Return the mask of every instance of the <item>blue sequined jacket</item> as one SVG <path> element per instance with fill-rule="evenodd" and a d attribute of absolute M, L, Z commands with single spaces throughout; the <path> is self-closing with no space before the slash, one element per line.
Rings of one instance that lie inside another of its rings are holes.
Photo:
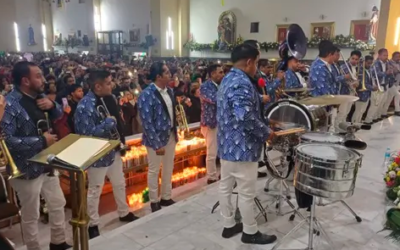
<path fill-rule="evenodd" d="M 310 76 L 309 74 L 310 85 L 313 90 L 311 91 L 311 95 L 313 96 L 332 95 L 336 94 L 336 83 L 334 74 L 329 69 L 327 65 L 319 58 L 313 62 L 310 69 Z"/>
<path fill-rule="evenodd" d="M 289 69 L 285 72 L 285 89 L 292 89 L 299 88 L 303 88 L 303 86 L 296 74 L 293 70 Z"/>
<path fill-rule="evenodd" d="M 223 160 L 235 162 L 257 162 L 260 158 L 261 153 L 263 146 L 268 138 L 271 130 L 263 119 L 261 111 L 261 102 L 260 95 L 256 86 L 257 83 L 252 83 L 248 76 L 241 70 L 234 68 L 225 76 L 218 91 L 217 100 L 217 110 L 218 132 L 217 138 L 218 146 L 218 156 Z"/>
<path fill-rule="evenodd" d="M 2 130 L 5 137 L 5 142 L 20 172 L 24 174 L 21 178 L 24 179 L 35 179 L 45 172 L 44 166 L 40 164 L 29 162 L 27 160 L 33 157 L 47 147 L 45 137 L 38 134 L 37 127 L 34 121 L 31 119 L 26 111 L 20 103 L 23 94 L 17 89 L 15 89 L 6 96 L 7 103 L 1 125 Z M 55 120 L 62 116 L 63 112 L 61 106 L 54 102 L 55 107 L 49 111 L 49 117 L 51 120 Z M 7 167 L 8 174 L 10 173 L 9 165 Z"/>
<path fill-rule="evenodd" d="M 200 89 L 201 111 L 201 126 L 206 126 L 210 128 L 216 128 L 217 124 L 216 116 L 217 108 L 217 94 L 218 88 L 215 83 L 210 80 L 208 80 L 201 85 Z"/>
<path fill-rule="evenodd" d="M 155 150 L 157 150 L 166 146 L 171 135 L 175 136 L 175 140 L 178 141 L 176 125 L 176 116 L 175 111 L 176 101 L 172 90 L 169 87 L 167 90 L 173 104 L 173 118 L 170 117 L 167 106 L 159 91 L 153 83 L 143 90 L 138 99 L 138 109 L 142 124 L 143 129 L 142 144 Z"/>
<path fill-rule="evenodd" d="M 395 81 L 395 79 L 390 75 L 383 71 L 383 67 L 381 62 L 380 60 L 376 60 L 372 66 L 371 73 L 372 71 L 372 76 L 376 81 L 376 75 L 378 76 L 379 83 L 382 88 L 386 91 L 388 88 L 392 87 Z M 388 70 L 388 64 L 387 62 L 383 63 L 386 65 L 386 70 Z M 376 69 L 376 73 L 375 72 Z"/>
<path fill-rule="evenodd" d="M 74 116 L 74 120 L 75 132 L 77 134 L 96 137 L 110 139 L 110 131 L 116 128 L 116 121 L 113 119 L 108 117 L 104 119 L 97 110 L 97 98 L 93 92 L 89 91 L 87 95 L 78 103 Z M 115 149 L 107 155 L 102 158 L 89 167 L 107 167 L 111 165 L 114 161 L 115 157 Z"/>

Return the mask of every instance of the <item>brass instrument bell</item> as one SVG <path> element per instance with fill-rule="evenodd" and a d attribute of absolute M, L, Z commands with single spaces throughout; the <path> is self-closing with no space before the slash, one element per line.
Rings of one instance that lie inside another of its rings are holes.
<path fill-rule="evenodd" d="M 178 124 L 179 131 L 183 131 L 184 139 L 187 140 L 193 139 L 193 135 L 190 134 L 190 130 L 188 124 L 186 114 L 183 106 L 178 100 L 178 102 L 175 108 L 176 118 L 176 120 Z"/>
<path fill-rule="evenodd" d="M 97 107 L 97 110 L 101 117 L 104 119 L 111 116 L 111 115 L 107 107 L 103 98 L 100 98 L 100 100 L 102 104 Z M 120 140 L 121 138 L 121 137 L 118 131 L 117 127 L 116 126 L 114 129 L 110 131 L 110 136 L 112 140 Z"/>
<path fill-rule="evenodd" d="M 0 163 L 3 167 L 4 166 L 8 165 L 10 168 L 10 174 L 9 179 L 19 178 L 20 177 L 24 175 L 24 174 L 20 172 L 15 163 L 13 159 L 5 142 L 5 139 L 3 134 L 1 135 L 0 136 Z"/>

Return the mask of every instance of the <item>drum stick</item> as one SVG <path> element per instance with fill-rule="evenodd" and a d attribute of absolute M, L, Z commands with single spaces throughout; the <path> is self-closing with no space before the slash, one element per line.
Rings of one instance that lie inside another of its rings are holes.
<path fill-rule="evenodd" d="M 293 129 L 289 129 L 276 132 L 275 133 L 276 136 L 282 136 L 298 133 L 304 132 L 306 130 L 303 128 L 291 128 Z"/>

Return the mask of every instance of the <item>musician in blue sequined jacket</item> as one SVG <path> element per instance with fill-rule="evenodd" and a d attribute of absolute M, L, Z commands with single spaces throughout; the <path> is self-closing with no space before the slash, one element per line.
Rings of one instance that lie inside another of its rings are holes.
<path fill-rule="evenodd" d="M 167 144 L 171 135 L 174 136 L 177 142 L 177 135 L 175 113 L 176 100 L 175 100 L 173 91 L 167 87 L 164 91 L 169 96 L 172 101 L 173 113 L 173 117 L 170 117 L 168 109 L 165 102 L 155 84 L 151 84 L 140 94 L 138 101 L 138 109 L 142 124 L 143 129 L 142 144 L 155 150 L 162 148 Z"/>
<path fill-rule="evenodd" d="M 28 160 L 40 152 L 47 147 L 46 138 L 42 135 L 38 135 L 37 125 L 37 121 L 32 120 L 34 119 L 21 104 L 25 102 L 22 99 L 28 100 L 29 97 L 21 92 L 17 87 L 13 91 L 6 96 L 7 103 L 4 116 L 1 122 L 1 127 L 6 139 L 5 141 L 14 160 L 20 172 L 25 174 L 21 178 L 30 180 L 39 177 L 45 170 L 44 166 L 40 164 L 29 162 Z M 49 112 L 49 116 L 50 120 L 56 120 L 63 114 L 60 106 L 54 102 L 54 107 Z M 10 173 L 9 168 L 7 168 L 8 172 Z"/>
<path fill-rule="evenodd" d="M 265 101 L 263 100 L 265 104 L 265 109 L 267 109 L 270 105 L 276 101 L 276 90 L 281 86 L 282 80 L 284 76 L 283 73 L 279 72 L 278 71 L 277 78 L 273 79 L 270 77 L 273 67 L 269 62 L 267 59 L 260 59 L 258 65 L 258 77 L 261 77 L 266 82 L 263 95 L 264 94 L 268 95 L 269 97 L 269 101 Z"/>
<path fill-rule="evenodd" d="M 99 103 L 99 98 L 90 90 L 87 95 L 81 100 L 77 106 L 74 116 L 74 122 L 75 130 L 76 134 L 104 138 L 109 139 L 111 131 L 116 128 L 116 120 L 110 117 L 103 118 L 96 108 L 102 103 Z M 114 150 L 91 166 L 92 167 L 107 167 L 111 165 L 114 161 L 115 156 L 115 152 Z"/>
<path fill-rule="evenodd" d="M 324 40 L 320 42 L 319 47 L 319 57 L 311 64 L 309 79 L 310 87 L 314 89 L 311 91 L 312 96 L 332 95 L 336 95 L 336 81 L 334 73 L 333 75 L 332 65 L 335 59 L 335 53 L 337 49 L 331 41 Z"/>
<path fill-rule="evenodd" d="M 261 149 L 269 136 L 270 131 L 260 112 L 260 107 L 261 99 L 256 87 L 256 83 L 252 83 L 248 75 L 240 69 L 233 68 L 223 80 L 218 93 L 217 109 L 218 131 L 218 156 L 222 159 L 230 161 L 245 161 L 258 162 L 261 154 Z"/>
<path fill-rule="evenodd" d="M 260 53 L 257 47 L 242 43 L 234 48 L 231 55 L 234 66 L 222 81 L 217 94 L 218 154 L 221 160 L 221 178 L 219 187 L 221 214 L 223 218 L 224 230 L 222 234 L 226 239 L 242 232 L 241 242 L 255 244 L 267 244 L 276 241 L 276 236 L 263 234 L 259 232 L 253 208 L 253 204 L 256 193 L 256 185 L 258 165 L 262 152 L 264 144 L 272 134 L 262 113 L 263 106 L 259 90 L 258 82 L 255 78 L 257 71 L 257 64 Z M 231 203 L 232 192 L 235 182 L 238 183 L 239 206 L 244 223 L 235 223 L 234 212 Z"/>
<path fill-rule="evenodd" d="M 215 83 L 210 79 L 203 83 L 200 87 L 201 111 L 202 109 L 201 116 L 201 126 L 205 126 L 211 128 L 216 128 L 217 124 L 216 116 L 217 104 L 217 97 L 218 85 Z"/>

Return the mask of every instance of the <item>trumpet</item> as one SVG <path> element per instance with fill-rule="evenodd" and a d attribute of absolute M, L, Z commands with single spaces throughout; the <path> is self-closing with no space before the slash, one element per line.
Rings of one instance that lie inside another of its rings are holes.
<path fill-rule="evenodd" d="M 178 127 L 179 131 L 183 131 L 184 138 L 185 140 L 189 140 L 193 138 L 194 137 L 190 134 L 190 130 L 189 128 L 185 111 L 183 106 L 178 100 L 178 103 L 175 108 L 176 118 L 178 125 Z"/>
<path fill-rule="evenodd" d="M 349 88 L 350 88 L 350 92 L 354 95 L 357 95 L 356 88 L 355 89 L 352 85 L 357 82 L 358 82 L 358 80 L 357 78 L 353 73 L 348 64 L 344 58 L 343 54 L 340 51 L 340 55 L 345 64 L 346 67 L 351 77 L 352 78 L 350 82 L 348 82 Z M 358 67 L 357 71 L 357 75 L 358 75 L 359 67 Z M 343 73 L 344 75 L 344 72 Z"/>
<path fill-rule="evenodd" d="M 101 96 L 100 100 L 102 104 L 97 107 L 98 114 L 99 113 L 103 120 L 111 116 L 111 115 L 105 103 L 103 98 Z M 112 140 L 120 140 L 121 138 L 121 137 L 118 131 L 117 127 L 114 128 L 114 129 L 110 131 L 110 136 Z"/>
<path fill-rule="evenodd" d="M 50 126 L 50 122 L 48 112 L 44 112 L 45 118 L 46 119 L 40 119 L 37 123 L 37 129 L 38 135 L 42 136 L 45 132 L 50 132 L 51 128 Z"/>
<path fill-rule="evenodd" d="M 0 137 L 0 164 L 3 166 L 9 165 L 10 169 L 10 174 L 9 179 L 11 179 L 18 178 L 24 175 L 24 174 L 20 172 L 15 163 L 13 159 L 5 142 L 5 139 L 3 134 L 1 134 Z"/>

